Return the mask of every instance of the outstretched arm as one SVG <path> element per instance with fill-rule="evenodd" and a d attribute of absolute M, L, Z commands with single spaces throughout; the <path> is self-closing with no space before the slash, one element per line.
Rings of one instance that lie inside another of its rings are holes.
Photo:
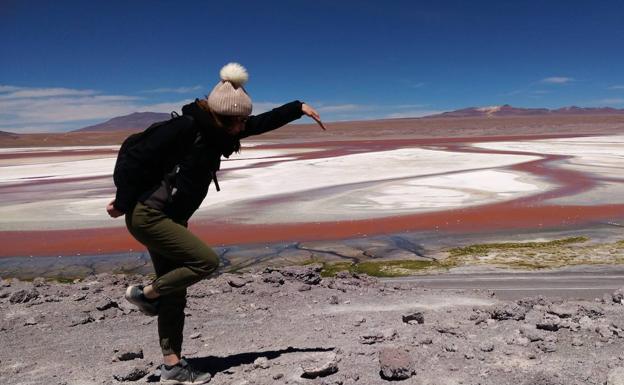
<path fill-rule="evenodd" d="M 324 129 L 326 129 L 321 122 L 319 114 L 313 108 L 306 104 L 299 101 L 293 101 L 267 112 L 254 116 L 250 116 L 245 125 L 245 129 L 240 135 L 241 139 L 249 136 L 261 134 L 281 127 L 299 118 L 304 114 L 311 117 Z"/>

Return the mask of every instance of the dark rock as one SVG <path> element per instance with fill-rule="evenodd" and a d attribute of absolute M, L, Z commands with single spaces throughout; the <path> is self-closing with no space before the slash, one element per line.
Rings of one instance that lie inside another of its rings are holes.
<path fill-rule="evenodd" d="M 39 298 L 39 292 L 35 289 L 32 289 L 28 290 L 19 290 L 13 293 L 10 297 L 9 301 L 14 304 L 19 303 L 26 303 L 35 299 Z"/>
<path fill-rule="evenodd" d="M 197 339 L 201 337 L 203 335 L 200 333 L 194 333 L 189 336 L 190 339 Z"/>
<path fill-rule="evenodd" d="M 318 264 L 313 265 L 297 266 L 291 266 L 282 268 L 278 271 L 285 277 L 311 285 L 316 285 L 320 283 L 322 279 L 320 275 L 320 271 L 322 270 L 322 265 Z"/>
<path fill-rule="evenodd" d="M 114 361 L 128 361 L 136 359 L 143 359 L 144 357 L 143 350 L 137 346 L 132 348 L 126 348 L 118 350 L 115 350 Z"/>
<path fill-rule="evenodd" d="M 601 306 L 593 304 L 584 304 L 579 307 L 579 311 L 578 312 L 579 316 L 586 316 L 592 319 L 603 317 L 605 313 L 603 308 Z"/>
<path fill-rule="evenodd" d="M 524 307 L 528 310 L 533 308 L 533 307 L 538 305 L 542 306 L 546 306 L 550 303 L 542 296 L 538 296 L 534 297 L 527 297 L 516 301 L 516 304 L 522 307 Z"/>
<path fill-rule="evenodd" d="M 412 312 L 414 313 L 409 313 L 402 316 L 402 319 L 404 323 L 413 324 L 423 324 L 424 322 L 424 316 L 422 312 Z"/>
<path fill-rule="evenodd" d="M 555 315 L 550 314 L 546 314 L 541 320 L 536 323 L 536 328 L 538 329 L 550 331 L 558 331 L 560 327 L 561 321 L 559 317 Z"/>
<path fill-rule="evenodd" d="M 95 306 L 97 310 L 102 311 L 112 308 L 118 308 L 118 306 L 117 302 L 109 298 L 103 298 L 96 303 Z"/>
<path fill-rule="evenodd" d="M 388 347 L 381 350 L 379 354 L 380 374 L 381 377 L 386 380 L 403 380 L 409 378 L 415 373 L 412 361 L 407 350 L 392 347 Z"/>
<path fill-rule="evenodd" d="M 382 342 L 386 339 L 382 333 L 376 333 L 374 334 L 369 334 L 361 336 L 360 337 L 360 343 L 363 344 L 368 344 L 368 345 Z"/>
<path fill-rule="evenodd" d="M 612 302 L 622 304 L 624 299 L 624 287 L 617 289 L 612 295 Z"/>
<path fill-rule="evenodd" d="M 114 379 L 121 382 L 132 381 L 137 381 L 146 376 L 149 372 L 149 368 L 143 365 L 138 365 L 140 366 L 135 366 L 125 370 L 123 370 L 113 375 Z"/>
<path fill-rule="evenodd" d="M 267 274 L 263 274 L 263 282 L 270 283 L 274 285 L 272 286 L 278 286 L 283 285 L 285 281 L 284 280 L 283 276 L 279 273 L 275 271 L 271 271 L 271 272 Z"/>
<path fill-rule="evenodd" d="M 360 336 L 360 343 L 365 344 L 372 344 L 387 341 L 391 341 L 397 338 L 399 333 L 394 329 L 389 329 L 382 332 L 377 332 Z"/>
<path fill-rule="evenodd" d="M 332 295 L 329 299 L 329 303 L 333 305 L 339 304 L 339 300 L 337 296 L 336 295 Z"/>
<path fill-rule="evenodd" d="M 5 291 L 1 292 L 0 293 L 0 299 L 8 298 L 10 295 L 10 293 Z"/>
<path fill-rule="evenodd" d="M 518 321 L 524 319 L 528 311 L 527 307 L 516 304 L 510 303 L 512 304 L 506 304 L 496 307 L 490 311 L 490 315 L 492 319 L 499 320 L 514 320 Z"/>

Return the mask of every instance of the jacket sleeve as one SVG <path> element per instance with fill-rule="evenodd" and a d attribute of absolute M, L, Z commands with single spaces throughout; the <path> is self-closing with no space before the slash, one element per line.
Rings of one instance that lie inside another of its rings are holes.
<path fill-rule="evenodd" d="M 245 125 L 245 130 L 241 133 L 240 138 L 241 139 L 254 135 L 258 135 L 281 127 L 301 117 L 303 114 L 301 107 L 303 103 L 297 100 L 276 108 L 270 111 L 254 116 L 250 116 Z"/>
<path fill-rule="evenodd" d="M 162 177 L 162 163 L 171 153 L 175 147 L 191 134 L 192 123 L 185 119 L 180 119 L 169 124 L 164 124 L 155 128 L 148 136 L 127 150 L 124 167 L 120 168 L 120 175 L 115 175 L 115 183 L 117 187 L 114 207 L 125 213 L 135 204 L 138 198 L 146 188 L 150 188 L 152 182 L 158 183 Z"/>

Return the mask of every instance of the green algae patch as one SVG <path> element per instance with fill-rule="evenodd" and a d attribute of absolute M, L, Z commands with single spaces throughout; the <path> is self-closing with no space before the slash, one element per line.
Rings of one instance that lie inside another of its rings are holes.
<path fill-rule="evenodd" d="M 330 277 L 334 276 L 341 271 L 348 271 L 355 274 L 365 274 L 376 277 L 389 277 L 408 276 L 441 267 L 437 261 L 405 260 L 386 260 L 384 261 L 366 261 L 355 263 L 347 262 L 323 263 L 323 267 L 320 274 L 324 277 Z"/>
<path fill-rule="evenodd" d="M 526 249 L 527 251 L 530 249 L 544 249 L 576 243 L 586 242 L 590 239 L 586 237 L 571 237 L 569 238 L 550 241 L 538 242 L 526 242 L 477 244 L 464 247 L 453 248 L 449 250 L 449 255 L 453 257 L 488 253 L 492 251 L 496 251 L 518 249 Z"/>
<path fill-rule="evenodd" d="M 486 265 L 516 269 L 533 270 L 578 265 L 617 264 L 624 264 L 624 254 L 622 250 L 624 246 L 624 240 L 613 243 L 595 244 L 582 244 L 590 240 L 586 237 L 572 237 L 557 240 L 541 242 L 497 243 L 483 244 L 477 244 L 464 247 L 453 248 L 448 251 L 448 257 L 440 262 L 443 266 L 450 268 L 459 266 Z"/>

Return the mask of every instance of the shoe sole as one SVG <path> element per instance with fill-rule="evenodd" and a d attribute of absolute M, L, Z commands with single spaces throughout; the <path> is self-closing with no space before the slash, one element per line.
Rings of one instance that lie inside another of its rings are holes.
<path fill-rule="evenodd" d="M 132 297 L 131 294 L 132 288 L 135 286 L 129 286 L 126 290 L 125 294 L 124 296 L 126 300 L 137 307 L 139 311 L 146 315 L 151 316 L 156 316 L 157 314 L 158 313 L 153 313 L 146 310 L 141 307 L 139 303 L 135 302 Z"/>

